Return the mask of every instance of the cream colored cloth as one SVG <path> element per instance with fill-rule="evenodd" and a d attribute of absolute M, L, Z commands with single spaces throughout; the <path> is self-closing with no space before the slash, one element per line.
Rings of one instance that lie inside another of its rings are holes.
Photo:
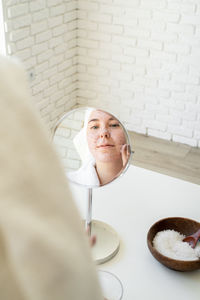
<path fill-rule="evenodd" d="M 92 261 L 88 241 L 81 225 L 81 221 L 69 191 L 64 172 L 53 148 L 39 120 L 31 105 L 25 83 L 25 74 L 21 67 L 5 58 L 0 57 L 0 299 L 7 300 L 103 300 L 97 278 L 95 267 Z"/>

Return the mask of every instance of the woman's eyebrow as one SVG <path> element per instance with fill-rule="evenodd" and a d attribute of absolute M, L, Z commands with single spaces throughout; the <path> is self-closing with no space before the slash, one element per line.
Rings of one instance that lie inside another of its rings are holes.
<path fill-rule="evenodd" d="M 100 121 L 100 119 L 94 118 L 95 119 L 91 119 L 88 123 L 95 121 Z M 108 121 L 114 121 L 112 120 L 117 121 L 116 119 L 111 117 L 111 119 L 110 117 Z"/>
<path fill-rule="evenodd" d="M 99 119 L 91 119 L 88 123 L 95 121 L 99 121 Z"/>

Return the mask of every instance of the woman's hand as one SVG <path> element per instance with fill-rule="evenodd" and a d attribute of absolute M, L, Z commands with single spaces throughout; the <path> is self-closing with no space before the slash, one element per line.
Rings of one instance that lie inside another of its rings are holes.
<path fill-rule="evenodd" d="M 86 231 L 87 234 L 89 238 L 89 243 L 92 248 L 96 243 L 96 236 L 95 235 L 91 236 L 90 236 L 89 232 L 90 232 L 89 226 Z"/>

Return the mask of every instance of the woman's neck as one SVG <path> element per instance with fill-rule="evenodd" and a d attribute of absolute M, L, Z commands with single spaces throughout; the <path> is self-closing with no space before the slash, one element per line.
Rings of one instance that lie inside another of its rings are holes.
<path fill-rule="evenodd" d="M 98 175 L 99 181 L 100 179 L 100 184 L 103 185 L 111 181 L 119 174 L 123 167 L 122 159 L 118 161 L 110 162 L 96 162 L 96 170 Z"/>

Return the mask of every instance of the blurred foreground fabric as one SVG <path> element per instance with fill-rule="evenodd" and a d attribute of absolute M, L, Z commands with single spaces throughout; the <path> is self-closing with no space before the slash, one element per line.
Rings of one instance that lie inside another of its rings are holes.
<path fill-rule="evenodd" d="M 74 203 L 69 191 L 65 175 L 57 155 L 50 142 L 38 116 L 31 104 L 24 70 L 17 62 L 13 62 L 9 59 L 0 56 L 0 300 L 30 300 L 101 300 L 102 297 L 94 264 L 92 260 L 87 238 L 81 225 L 81 221 Z"/>

